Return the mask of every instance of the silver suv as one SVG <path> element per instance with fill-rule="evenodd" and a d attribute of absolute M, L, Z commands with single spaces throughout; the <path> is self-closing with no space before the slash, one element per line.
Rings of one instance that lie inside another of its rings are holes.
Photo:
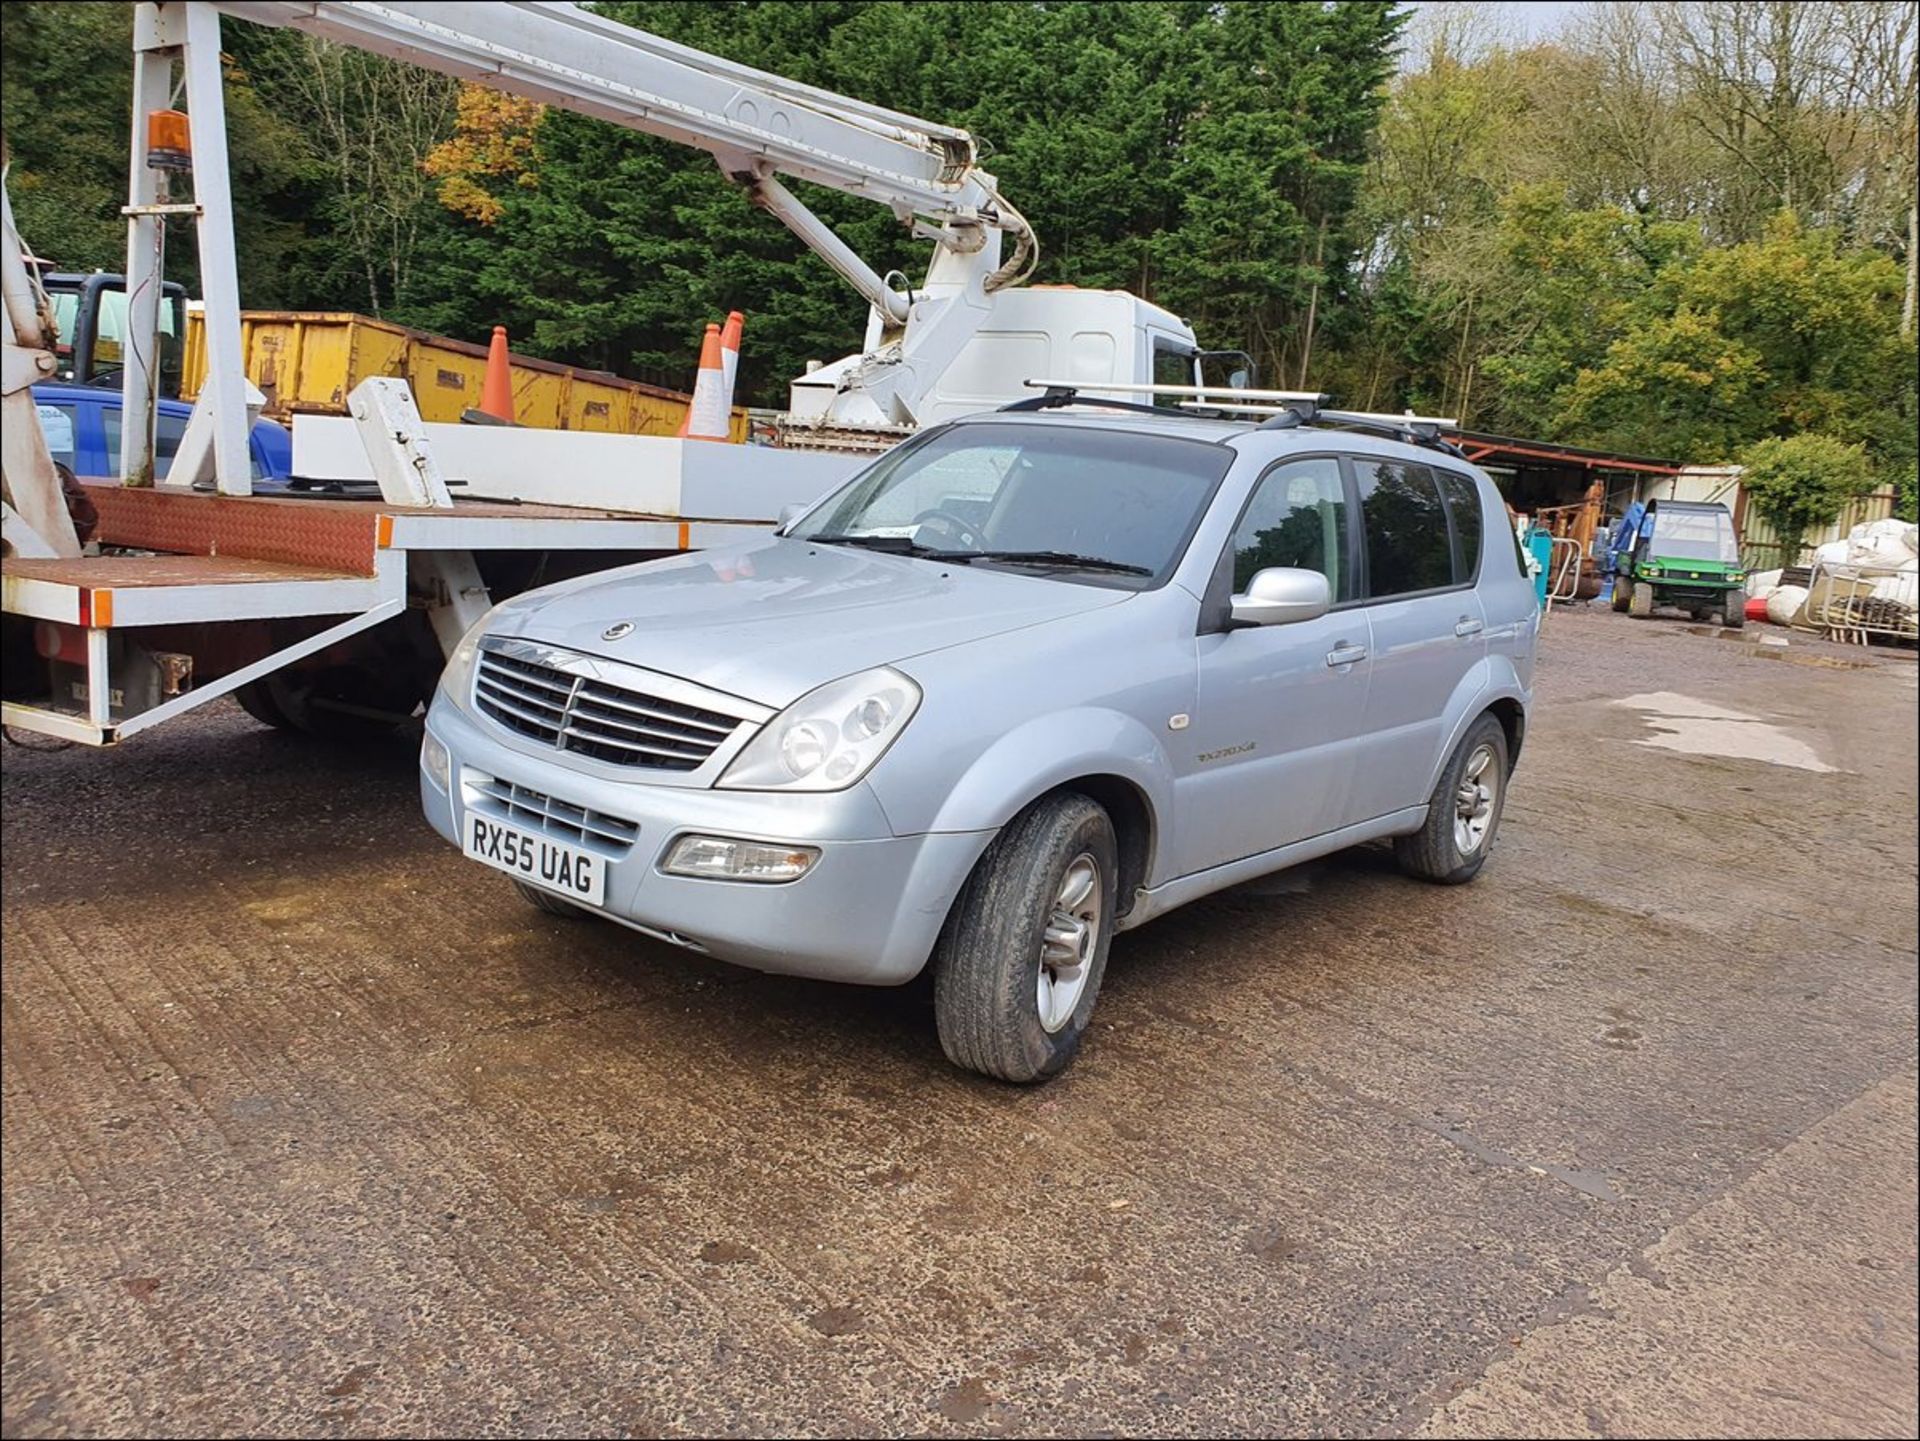
<path fill-rule="evenodd" d="M 655 938 L 753 968 L 866 984 L 902 984 L 931 965 L 940 1041 L 954 1063 L 1015 1082 L 1038 1081 L 1069 1064 L 1090 1021 L 1112 937 L 1210 891 L 1386 836 L 1408 873 L 1445 884 L 1473 879 L 1493 845 L 1529 706 L 1538 609 L 1495 486 L 1448 447 L 1280 416 L 1258 425 L 1102 406 L 1028 404 L 923 431 L 765 539 L 596 574 L 507 600 L 474 627 L 448 665 L 426 723 L 420 791 L 428 820 L 469 856 L 507 872 L 542 911 L 604 916 Z"/>

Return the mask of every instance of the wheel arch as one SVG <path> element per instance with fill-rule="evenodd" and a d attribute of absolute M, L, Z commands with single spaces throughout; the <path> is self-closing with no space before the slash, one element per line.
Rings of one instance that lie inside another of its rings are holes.
<path fill-rule="evenodd" d="M 1485 709 L 1499 720 L 1506 735 L 1507 747 L 1507 773 L 1511 777 L 1516 767 L 1526 735 L 1527 717 L 1525 708 L 1518 699 L 1510 696 L 1503 696 L 1491 702 Z"/>
<path fill-rule="evenodd" d="M 1493 715 L 1500 721 L 1507 743 L 1509 776 L 1515 767 L 1526 734 L 1529 693 L 1508 657 L 1487 657 L 1463 681 L 1449 703 L 1443 741 L 1431 762 L 1426 789 L 1430 791 L 1469 728 L 1484 715 Z"/>
<path fill-rule="evenodd" d="M 1105 810 L 1114 829 L 1119 873 L 1116 879 L 1116 916 L 1124 916 L 1132 907 L 1136 893 L 1147 884 L 1158 842 L 1158 821 L 1150 798 L 1135 782 L 1116 774 L 1095 772 L 1062 781 L 1027 803 L 1032 805 L 1052 795 L 1077 793 L 1086 796 Z"/>

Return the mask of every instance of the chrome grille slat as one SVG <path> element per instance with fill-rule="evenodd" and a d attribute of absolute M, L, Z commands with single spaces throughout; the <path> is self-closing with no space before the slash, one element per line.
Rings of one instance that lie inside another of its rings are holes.
<path fill-rule="evenodd" d="M 546 682 L 507 673 L 493 672 L 484 677 L 487 683 L 511 695 L 537 706 L 565 705 L 569 693 L 564 690 L 555 693 Z"/>
<path fill-rule="evenodd" d="M 486 807 L 503 818 L 528 829 L 578 843 L 597 841 L 618 853 L 630 849 L 638 834 L 638 824 L 612 815 L 567 803 L 532 789 L 471 771 L 466 773 L 466 783 L 492 806 Z"/>
<path fill-rule="evenodd" d="M 696 770 L 748 722 L 713 709 L 585 676 L 526 657 L 483 647 L 477 662 L 473 701 L 484 714 L 510 730 L 553 746 L 619 766 L 682 772 Z"/>
<path fill-rule="evenodd" d="M 489 678 L 482 676 L 479 683 L 488 700 L 521 719 L 557 732 L 560 728 L 560 712 L 556 711 L 549 717 L 516 705 L 501 695 L 493 694 L 495 688 Z"/>
<path fill-rule="evenodd" d="M 695 753 L 704 753 L 711 748 L 706 737 L 690 735 L 661 725 L 649 725 L 639 722 L 594 714 L 585 708 L 585 701 L 577 701 L 568 719 L 573 724 L 587 724 L 608 729 L 618 735 L 629 734 L 680 745 Z"/>
<path fill-rule="evenodd" d="M 520 681 L 544 687 L 564 698 L 572 690 L 572 677 L 555 678 L 555 673 L 548 672 L 544 668 L 506 656 L 489 653 L 489 660 L 493 662 L 496 674 L 503 671 L 511 674 Z"/>
<path fill-rule="evenodd" d="M 577 717 L 566 726 L 565 735 L 594 745 L 633 751 L 637 754 L 655 756 L 668 760 L 689 762 L 688 769 L 705 759 L 703 755 L 671 750 L 624 738 L 597 734 L 580 728 Z"/>
<path fill-rule="evenodd" d="M 740 724 L 736 719 L 688 707 L 684 714 L 673 714 L 641 704 L 629 698 L 629 693 L 623 693 L 599 683 L 588 682 L 583 685 L 579 699 L 592 704 L 653 719 L 708 731 L 723 739 Z M 713 721 L 702 720 L 700 716 L 713 716 Z"/>

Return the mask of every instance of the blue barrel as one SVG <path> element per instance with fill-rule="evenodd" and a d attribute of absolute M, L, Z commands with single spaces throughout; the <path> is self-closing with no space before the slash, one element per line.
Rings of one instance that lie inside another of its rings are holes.
<path fill-rule="evenodd" d="M 1525 541 L 1526 549 L 1535 563 L 1534 582 L 1537 602 L 1544 608 L 1549 584 L 1552 553 L 1552 536 L 1550 531 L 1544 527 L 1536 525 L 1529 528 Z"/>

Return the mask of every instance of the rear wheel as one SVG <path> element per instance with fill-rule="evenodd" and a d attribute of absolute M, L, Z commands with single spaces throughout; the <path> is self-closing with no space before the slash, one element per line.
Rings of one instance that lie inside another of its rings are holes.
<path fill-rule="evenodd" d="M 1028 1083 L 1060 1073 L 1072 1061 L 1090 1019 L 1104 971 L 1113 927 L 1117 847 L 1110 819 L 1098 804 L 1079 794 L 1062 793 L 1045 798 L 1011 821 L 983 855 L 954 905 L 933 954 L 936 1022 L 943 1048 L 954 1064 L 1008 1081 Z"/>
<path fill-rule="evenodd" d="M 1632 587 L 1627 613 L 1636 618 L 1646 618 L 1651 616 L 1654 606 L 1654 589 L 1651 584 L 1644 582 L 1635 582 Z"/>
<path fill-rule="evenodd" d="M 1484 714 L 1471 726 L 1440 774 L 1429 802 L 1427 819 L 1420 831 L 1394 839 L 1395 856 L 1403 870 L 1412 876 L 1444 884 L 1469 882 L 1479 872 L 1493 845 L 1503 809 L 1508 763 L 1506 732 L 1496 717 Z"/>
<path fill-rule="evenodd" d="M 241 685 L 234 692 L 235 699 L 250 716 L 264 724 L 279 729 L 292 731 L 298 729 L 277 703 L 265 679 Z"/>
<path fill-rule="evenodd" d="M 548 891 L 513 878 L 510 882 L 523 900 L 537 910 L 551 915 L 573 919 L 589 919 L 591 914 L 576 904 Z"/>
<path fill-rule="evenodd" d="M 1724 598 L 1723 609 L 1723 623 L 1725 627 L 1733 629 L 1742 629 L 1745 623 L 1746 596 L 1743 588 L 1737 588 L 1727 592 Z"/>
<path fill-rule="evenodd" d="M 390 741 L 401 735 L 423 698 L 415 681 L 401 669 L 379 670 L 369 666 L 341 665 L 310 669 L 293 666 L 236 689 L 236 697 L 247 712 L 265 723 L 334 743 L 347 744 Z"/>

